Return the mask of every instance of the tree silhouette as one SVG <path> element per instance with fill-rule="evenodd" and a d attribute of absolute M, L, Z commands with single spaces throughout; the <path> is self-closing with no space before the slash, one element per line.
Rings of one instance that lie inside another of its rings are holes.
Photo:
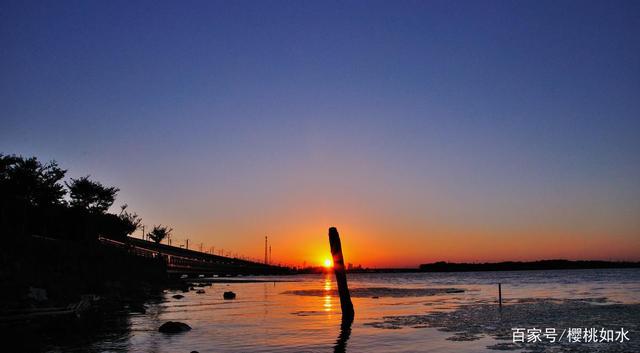
<path fill-rule="evenodd" d="M 130 213 L 126 210 L 129 205 L 125 204 L 121 206 L 121 211 L 118 217 L 121 223 L 121 226 L 125 234 L 128 235 L 132 234 L 134 232 L 140 227 L 142 219 L 135 213 Z"/>
<path fill-rule="evenodd" d="M 10 240 L 18 240 L 17 235 L 42 235 L 55 238 L 93 241 L 99 236 L 123 241 L 140 226 L 141 218 L 135 213 L 129 212 L 126 205 L 122 206 L 119 214 L 108 213 L 108 209 L 112 206 L 119 189 L 115 187 L 107 187 L 87 176 L 76 179 L 71 179 L 66 183 L 61 182 L 67 172 L 54 161 L 42 163 L 35 157 L 26 158 L 18 155 L 9 155 L 0 153 L 0 237 Z M 69 199 L 64 198 L 69 191 Z"/>
<path fill-rule="evenodd" d="M 149 238 L 158 244 L 163 240 L 169 236 L 173 229 L 166 226 L 158 225 L 159 226 L 154 226 L 153 230 L 149 233 L 147 235 Z"/>
<path fill-rule="evenodd" d="M 66 170 L 61 169 L 54 160 L 44 165 L 34 157 L 26 159 L 20 156 L 0 154 L 0 196 L 5 200 L 18 201 L 22 202 L 26 205 L 34 207 L 40 207 L 60 204 L 64 203 L 63 197 L 66 193 L 63 186 L 60 181 L 66 175 Z"/>
<path fill-rule="evenodd" d="M 114 202 L 119 189 L 115 187 L 108 187 L 104 186 L 99 182 L 90 180 L 88 175 L 77 179 L 72 178 L 70 183 L 66 183 L 67 187 L 69 188 L 71 201 L 70 202 L 71 206 L 83 209 L 93 213 L 105 213 Z"/>
<path fill-rule="evenodd" d="M 0 231 L 5 232 L 14 231 L 21 234 L 31 231 L 46 231 L 48 221 L 46 215 L 50 213 L 53 207 L 65 204 L 63 197 L 67 193 L 60 181 L 67 171 L 60 168 L 54 160 L 44 165 L 34 157 L 26 158 L 20 156 L 0 154 Z M 34 217 L 39 220 L 34 222 Z"/>

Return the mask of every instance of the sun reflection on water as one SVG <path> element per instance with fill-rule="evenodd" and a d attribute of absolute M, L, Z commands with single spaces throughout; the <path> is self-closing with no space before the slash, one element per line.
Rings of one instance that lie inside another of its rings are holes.
<path fill-rule="evenodd" d="M 326 276 L 324 282 L 324 288 L 323 286 L 324 291 L 330 291 L 331 289 L 331 281 L 329 276 Z"/>
<path fill-rule="evenodd" d="M 326 276 L 324 280 L 324 286 L 323 288 L 325 292 L 325 294 L 323 297 L 324 304 L 323 302 L 324 311 L 328 311 L 327 312 L 331 311 L 333 304 L 332 306 L 331 285 L 331 281 L 329 276 Z"/>

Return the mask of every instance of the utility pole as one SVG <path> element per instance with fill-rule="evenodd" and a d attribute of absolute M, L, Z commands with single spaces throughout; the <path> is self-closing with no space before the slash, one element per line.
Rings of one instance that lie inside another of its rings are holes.
<path fill-rule="evenodd" d="M 189 238 L 185 239 L 186 243 L 186 249 L 189 249 L 189 239 L 187 239 Z"/>
<path fill-rule="evenodd" d="M 142 238 L 144 241 L 146 236 L 145 233 L 145 227 L 146 226 L 142 225 Z"/>
<path fill-rule="evenodd" d="M 272 262 L 272 258 L 271 245 L 269 245 L 269 264 L 273 263 Z"/>
<path fill-rule="evenodd" d="M 203 248 L 203 243 L 200 243 L 200 252 L 202 252 Z"/>
<path fill-rule="evenodd" d="M 269 237 L 265 236 L 265 240 L 264 255 L 264 263 L 267 264 L 268 264 L 267 252 L 267 248 L 268 238 Z"/>

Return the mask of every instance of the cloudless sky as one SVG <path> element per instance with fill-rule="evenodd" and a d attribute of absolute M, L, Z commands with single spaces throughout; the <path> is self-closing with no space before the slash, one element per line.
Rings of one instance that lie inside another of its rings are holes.
<path fill-rule="evenodd" d="M 319 264 L 328 255 L 327 227 L 337 226 L 342 235 L 347 261 L 368 266 L 411 266 L 430 261 L 487 261 L 553 258 L 588 259 L 640 259 L 640 1 L 42 1 L 1 1 L 0 11 L 0 152 L 57 160 L 74 177 L 86 175 L 121 189 L 116 206 L 125 202 L 143 217 L 145 225 L 168 224 L 174 228 L 174 245 L 189 242 L 262 258 L 264 234 L 270 236 L 275 262 Z"/>

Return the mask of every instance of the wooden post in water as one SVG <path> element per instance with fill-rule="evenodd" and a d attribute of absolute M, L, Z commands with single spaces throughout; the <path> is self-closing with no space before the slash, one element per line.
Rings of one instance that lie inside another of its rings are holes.
<path fill-rule="evenodd" d="M 498 283 L 499 299 L 499 305 L 501 308 L 502 304 L 502 296 L 501 287 L 501 283 Z"/>
<path fill-rule="evenodd" d="M 329 239 L 331 251 L 333 259 L 333 268 L 337 283 L 343 317 L 354 317 L 354 310 L 347 283 L 344 261 L 342 251 L 340 238 L 337 230 L 334 226 L 329 229 Z"/>

